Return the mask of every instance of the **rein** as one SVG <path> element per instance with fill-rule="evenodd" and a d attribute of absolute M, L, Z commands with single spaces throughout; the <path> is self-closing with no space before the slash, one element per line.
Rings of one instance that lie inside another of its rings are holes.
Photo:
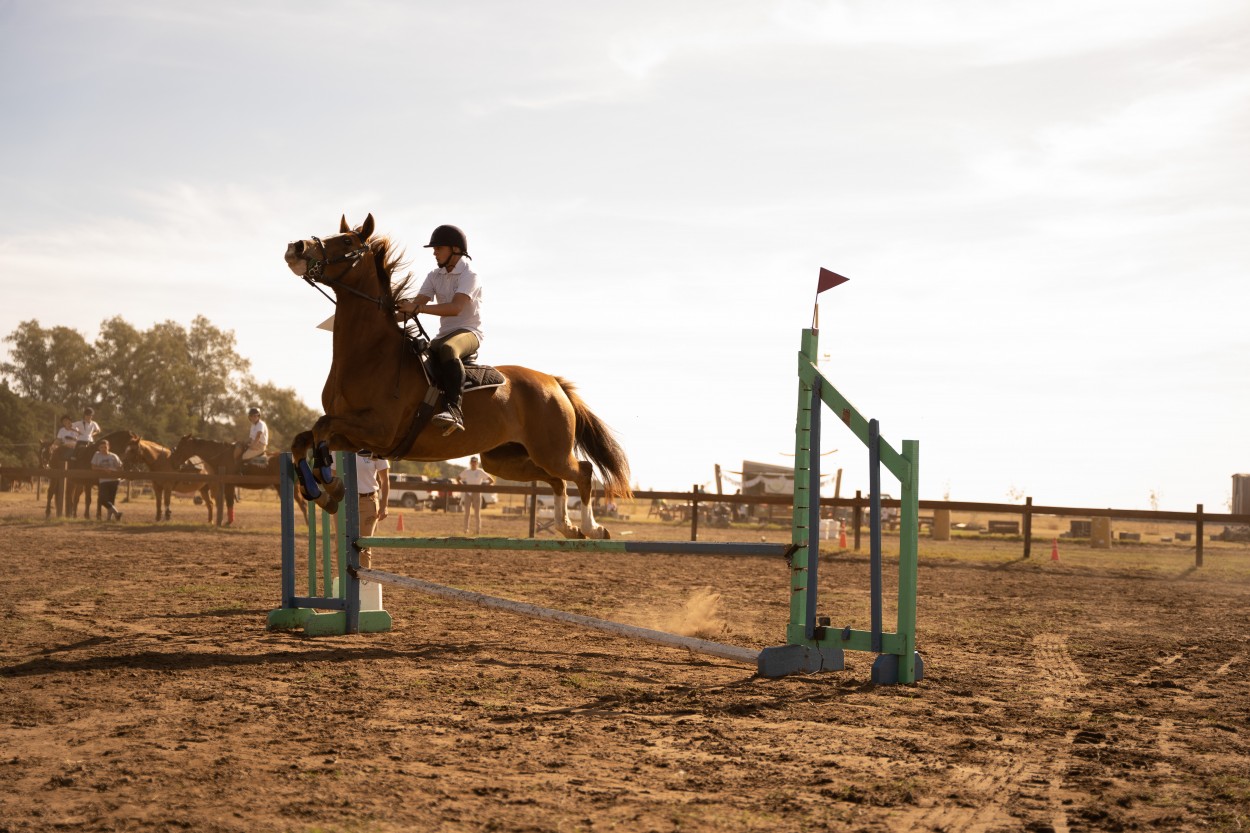
<path fill-rule="evenodd" d="M 353 269 L 370 250 L 367 244 L 356 249 L 350 250 L 335 258 L 327 258 L 322 240 L 315 236 L 310 237 L 317 244 L 320 258 L 308 258 L 308 268 L 302 279 L 337 306 L 337 300 L 323 290 L 321 284 L 336 290 L 345 290 L 359 297 L 375 304 L 381 309 L 385 310 L 387 305 L 384 297 L 373 297 L 349 285 L 343 284 L 341 278 L 332 281 L 325 278 L 325 266 L 350 261 Z"/>

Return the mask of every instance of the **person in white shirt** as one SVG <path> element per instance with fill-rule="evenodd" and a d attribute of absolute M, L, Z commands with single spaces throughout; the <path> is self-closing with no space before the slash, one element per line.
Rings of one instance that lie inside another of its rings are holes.
<path fill-rule="evenodd" d="M 389 495 L 389 462 L 383 458 L 374 458 L 367 454 L 356 454 L 357 484 L 359 496 L 359 533 L 361 537 L 373 536 L 378 522 L 387 518 L 387 506 Z M 371 552 L 369 548 L 363 548 L 360 553 L 360 566 L 366 568 L 371 567 Z"/>
<path fill-rule="evenodd" d="M 269 439 L 269 431 L 266 423 L 261 418 L 260 409 L 253 407 L 248 410 L 248 417 L 251 424 L 248 439 L 245 444 L 235 444 L 235 460 L 244 464 L 253 459 L 265 455 Z"/>
<path fill-rule="evenodd" d="M 56 434 L 56 446 L 58 450 L 67 449 L 71 451 L 77 447 L 78 439 L 78 429 L 74 423 L 71 416 L 67 414 L 62 416 L 60 421 L 61 425 Z"/>
<path fill-rule="evenodd" d="M 483 494 L 479 492 L 464 492 L 463 497 L 465 524 L 465 534 L 469 534 L 471 514 L 475 521 L 474 535 L 481 535 L 481 509 Z M 488 473 L 479 468 L 479 459 L 476 455 L 470 458 L 470 468 L 463 470 L 459 476 L 460 482 L 469 485 L 493 485 L 495 481 Z"/>
<path fill-rule="evenodd" d="M 425 248 L 431 248 L 439 268 L 429 273 L 422 284 L 415 299 L 400 301 L 396 308 L 406 315 L 425 313 L 441 317 L 440 328 L 429 349 L 430 367 L 435 383 L 445 395 L 445 407 L 432 417 L 432 422 L 446 429 L 444 435 L 464 429 L 461 396 L 465 376 L 462 360 L 477 352 L 483 337 L 481 319 L 482 292 L 477 276 L 468 266 L 467 238 L 458 227 L 442 224 L 434 230 Z"/>
<path fill-rule="evenodd" d="M 78 435 L 78 441 L 82 443 L 91 443 L 101 431 L 100 427 L 94 420 L 94 410 L 90 406 L 84 409 L 82 420 L 73 423 L 73 427 Z"/>
<path fill-rule="evenodd" d="M 78 432 L 73 422 L 72 417 L 67 414 L 60 418 L 60 427 L 57 432 L 51 455 L 50 464 L 56 468 L 64 468 L 66 462 L 72 458 L 78 445 Z"/>

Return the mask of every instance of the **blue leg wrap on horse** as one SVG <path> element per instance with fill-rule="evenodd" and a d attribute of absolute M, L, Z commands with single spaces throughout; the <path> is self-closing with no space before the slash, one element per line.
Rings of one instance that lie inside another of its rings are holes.
<path fill-rule="evenodd" d="M 323 441 L 314 448 L 313 455 L 313 462 L 317 466 L 319 478 L 322 483 L 329 483 L 334 479 L 333 468 L 333 458 L 327 442 Z"/>
<path fill-rule="evenodd" d="M 307 460 L 300 460 L 297 465 L 297 469 L 301 491 L 305 500 L 314 501 L 321 495 L 321 490 L 317 484 Z"/>

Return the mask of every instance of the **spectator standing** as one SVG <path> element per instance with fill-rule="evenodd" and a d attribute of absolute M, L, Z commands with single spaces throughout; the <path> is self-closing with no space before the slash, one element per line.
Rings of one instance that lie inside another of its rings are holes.
<path fill-rule="evenodd" d="M 94 420 L 94 410 L 90 407 L 85 407 L 81 421 L 73 423 L 73 427 L 77 434 L 79 443 L 91 443 L 101 431 L 100 427 Z"/>
<path fill-rule="evenodd" d="M 122 520 L 122 512 L 118 511 L 114 504 L 119 483 L 117 477 L 105 478 L 99 480 L 99 489 L 97 506 L 105 508 L 110 512 L 107 520 Z M 107 440 L 102 440 L 97 448 L 91 462 L 93 470 L 113 474 L 120 472 L 124 468 L 121 459 L 109 450 L 109 444 Z"/>
<path fill-rule="evenodd" d="M 477 491 L 462 493 L 465 522 L 465 535 L 469 533 L 471 515 L 475 520 L 474 535 L 481 535 L 481 509 L 483 494 Z M 476 455 L 470 458 L 470 467 L 461 472 L 459 478 L 461 483 L 474 486 L 486 484 L 491 485 L 495 482 L 491 476 L 479 467 L 479 459 Z"/>
<path fill-rule="evenodd" d="M 356 455 L 357 479 L 357 486 L 359 494 L 359 534 L 364 538 L 373 535 L 379 522 L 387 517 L 387 505 L 389 497 L 389 462 L 383 458 L 374 458 L 367 454 Z M 371 568 L 371 552 L 367 547 L 360 551 L 360 567 Z"/>

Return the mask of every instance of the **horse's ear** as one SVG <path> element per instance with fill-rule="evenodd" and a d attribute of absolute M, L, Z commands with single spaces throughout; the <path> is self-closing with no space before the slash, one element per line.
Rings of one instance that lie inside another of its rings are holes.
<path fill-rule="evenodd" d="M 340 229 L 340 233 L 350 233 L 351 230 L 347 221 L 344 213 L 341 217 Z"/>
<path fill-rule="evenodd" d="M 375 222 L 371 213 L 369 213 L 366 218 L 361 228 L 360 234 L 362 241 L 366 241 L 372 236 L 375 226 Z"/>

